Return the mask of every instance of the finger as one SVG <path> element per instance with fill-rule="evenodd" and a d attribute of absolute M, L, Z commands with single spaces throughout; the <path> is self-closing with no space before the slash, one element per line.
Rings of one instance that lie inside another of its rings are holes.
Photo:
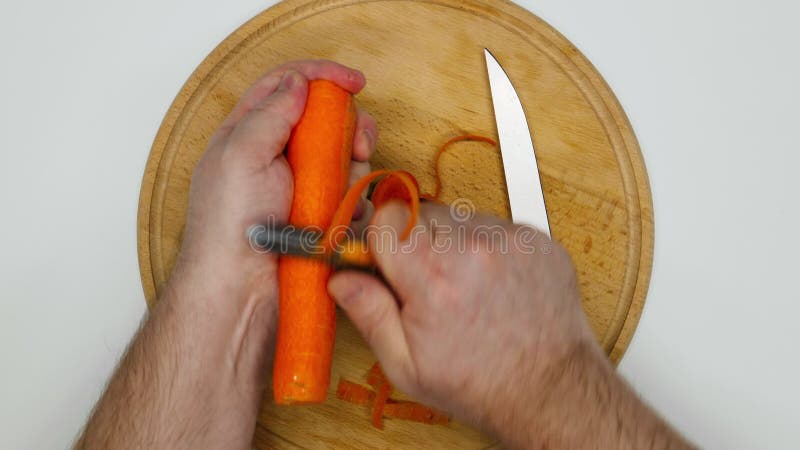
<path fill-rule="evenodd" d="M 337 272 L 329 279 L 328 290 L 339 306 L 343 309 L 374 352 L 390 379 L 397 384 L 409 387 L 413 369 L 399 310 L 394 297 L 387 287 L 376 278 L 370 275 L 353 271 Z"/>
<path fill-rule="evenodd" d="M 261 161 L 270 161 L 282 153 L 290 135 L 291 131 L 298 121 L 304 110 L 308 91 L 307 79 L 297 72 L 289 69 L 284 75 L 276 91 L 253 108 L 237 125 L 231 133 L 225 147 L 228 151 L 253 155 Z"/>
<path fill-rule="evenodd" d="M 349 175 L 348 186 L 351 186 L 361 178 L 367 175 L 371 172 L 371 167 L 370 163 L 366 162 L 355 161 L 351 161 L 350 166 L 350 173 Z"/>
<path fill-rule="evenodd" d="M 353 231 L 353 235 L 363 240 L 372 215 L 374 211 L 374 208 L 371 202 L 363 198 L 360 202 L 349 228 Z M 358 216 L 355 214 L 361 214 Z"/>
<path fill-rule="evenodd" d="M 352 159 L 356 161 L 368 161 L 375 149 L 377 138 L 377 125 L 375 119 L 369 113 L 359 110 L 356 125 L 356 132 L 354 140 Z"/>
<path fill-rule="evenodd" d="M 249 112 L 268 97 L 274 93 L 285 73 L 290 70 L 298 72 L 308 80 L 327 79 L 335 83 L 354 94 L 359 92 L 366 85 L 366 79 L 360 71 L 352 69 L 334 62 L 325 60 L 302 60 L 287 63 L 274 69 L 258 80 L 245 92 L 218 129 L 210 141 L 210 145 L 218 142 L 229 135 L 238 122 Z"/>
<path fill-rule="evenodd" d="M 410 212 L 407 206 L 400 202 L 392 201 L 378 209 L 372 217 L 372 221 L 366 232 L 368 245 L 382 274 L 398 295 L 398 300 L 404 304 L 408 299 L 416 297 L 421 287 L 425 285 L 425 265 L 429 261 L 428 248 L 425 237 L 424 222 L 413 230 L 409 238 L 402 242 L 399 238 L 407 225 Z"/>
<path fill-rule="evenodd" d="M 367 211 L 367 207 L 369 203 L 367 199 L 362 196 L 356 206 L 354 210 L 353 214 L 351 218 L 352 221 L 359 221 L 364 218 Z"/>
<path fill-rule="evenodd" d="M 277 68 L 277 72 L 292 70 L 298 71 L 310 80 L 325 79 L 332 81 L 353 94 L 357 94 L 363 89 L 366 84 L 366 76 L 360 71 L 329 60 L 300 60 L 287 63 Z"/>
<path fill-rule="evenodd" d="M 409 237 L 401 243 L 398 239 L 407 225 L 410 212 L 407 206 L 400 202 L 391 202 L 375 212 L 372 222 L 366 232 L 369 246 L 384 277 L 397 294 L 400 302 L 405 303 L 427 298 L 427 289 L 436 278 L 446 278 L 452 275 L 458 262 L 451 257 L 466 243 L 458 241 L 470 237 L 467 231 L 471 225 L 453 219 L 448 206 L 431 202 L 422 204 L 414 227 Z"/>
<path fill-rule="evenodd" d="M 371 172 L 371 165 L 367 162 L 351 161 L 348 186 L 352 186 L 357 181 Z M 365 211 L 367 200 L 366 202 L 366 197 L 367 191 L 362 192 L 361 198 L 354 211 L 352 219 L 357 221 L 363 217 Z"/>

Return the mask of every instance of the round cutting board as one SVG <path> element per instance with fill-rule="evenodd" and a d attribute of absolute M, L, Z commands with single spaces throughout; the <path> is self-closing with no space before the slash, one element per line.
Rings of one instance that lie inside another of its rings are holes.
<path fill-rule="evenodd" d="M 292 0 L 273 6 L 242 26 L 218 46 L 193 73 L 172 104 L 154 142 L 144 176 L 139 206 L 138 237 L 141 274 L 148 305 L 152 306 L 169 275 L 180 245 L 185 221 L 191 173 L 210 136 L 246 88 L 267 70 L 290 59 L 328 58 L 364 71 L 369 84 L 356 101 L 376 117 L 381 135 L 372 166 L 408 170 L 419 178 L 423 192 L 431 192 L 434 181 L 432 163 L 436 149 L 452 136 L 468 133 L 497 137 L 483 53 L 488 47 L 505 69 L 517 89 L 532 130 L 553 236 L 567 247 L 577 268 L 584 308 L 597 337 L 612 361 L 617 362 L 629 343 L 643 305 L 651 272 L 653 239 L 652 205 L 646 172 L 634 133 L 617 99 L 591 64 L 560 34 L 537 17 L 510 2 L 495 0 Z M 331 392 L 327 404 L 307 407 L 276 407 L 267 392 L 253 444 L 259 447 L 403 447 L 478 448 L 492 445 L 493 440 L 463 425 L 433 426 L 387 419 L 383 432 L 371 427 L 366 409 L 337 400 L 333 394 L 339 376 L 358 382 L 375 359 L 344 314 L 339 314 Z M 479 211 L 508 217 L 509 211 L 499 151 L 483 144 L 463 143 L 442 157 L 443 200 L 469 199 Z"/>

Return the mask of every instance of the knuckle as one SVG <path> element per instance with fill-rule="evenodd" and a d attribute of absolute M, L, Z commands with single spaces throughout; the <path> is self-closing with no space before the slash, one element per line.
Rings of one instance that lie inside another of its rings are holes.
<path fill-rule="evenodd" d="M 388 318 L 388 308 L 384 307 L 373 307 L 370 311 L 366 312 L 362 318 L 363 320 L 363 332 L 365 340 L 374 347 L 380 337 L 381 330 Z"/>

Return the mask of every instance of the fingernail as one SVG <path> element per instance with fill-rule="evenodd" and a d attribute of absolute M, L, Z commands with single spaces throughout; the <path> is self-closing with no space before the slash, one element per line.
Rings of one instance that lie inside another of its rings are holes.
<path fill-rule="evenodd" d="M 293 70 L 287 70 L 284 74 L 278 86 L 278 90 L 285 91 L 291 90 L 293 88 L 299 83 L 300 79 L 300 74 Z"/>
<path fill-rule="evenodd" d="M 328 285 L 329 292 L 340 306 L 345 306 L 357 302 L 361 295 L 362 287 L 359 283 L 353 282 L 346 277 L 338 276 L 332 276 Z"/>
<path fill-rule="evenodd" d="M 359 82 L 363 80 L 363 82 L 366 82 L 366 78 L 364 74 L 360 71 L 355 69 L 350 69 L 352 70 L 348 71 L 347 76 L 348 81 L 355 82 Z"/>

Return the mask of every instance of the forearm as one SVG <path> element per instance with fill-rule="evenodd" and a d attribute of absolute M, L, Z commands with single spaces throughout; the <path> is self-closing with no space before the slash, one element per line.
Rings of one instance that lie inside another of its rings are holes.
<path fill-rule="evenodd" d="M 542 379 L 535 382 L 542 390 L 531 389 L 522 391 L 517 399 L 509 402 L 507 410 L 494 416 L 496 420 L 491 420 L 490 428 L 511 448 L 591 448 L 650 449 L 691 448 L 689 444 L 639 399 L 636 395 L 616 373 L 613 368 L 597 348 L 586 344 L 575 349 L 542 374 Z"/>
<path fill-rule="evenodd" d="M 131 344 L 75 447 L 82 448 L 248 448 L 266 379 L 266 364 L 274 315 L 265 311 L 272 303 L 256 298 L 203 298 L 217 293 L 192 292 L 192 283 L 171 282 L 158 304 Z"/>

